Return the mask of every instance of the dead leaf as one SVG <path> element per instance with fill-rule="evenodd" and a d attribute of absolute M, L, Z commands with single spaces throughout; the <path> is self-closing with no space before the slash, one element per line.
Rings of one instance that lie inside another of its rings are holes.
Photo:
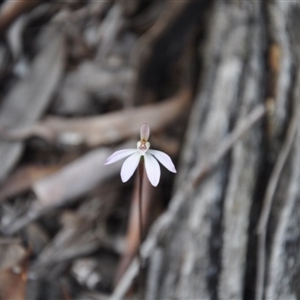
<path fill-rule="evenodd" d="M 58 82 L 63 69 L 64 48 L 62 36 L 58 35 L 50 42 L 48 47 L 39 54 L 32 63 L 32 67 L 27 76 L 14 86 L 6 96 L 1 104 L 0 113 L 0 121 L 1 127 L 14 128 L 18 127 L 22 128 L 30 125 L 36 121 L 47 106 L 54 90 Z M 0 181 L 4 178 L 14 165 L 22 152 L 23 146 L 21 142 L 12 142 L 0 140 Z"/>
<path fill-rule="evenodd" d="M 15 242 L 10 239 L 3 239 L 1 240 L 0 241 L 0 270 L 7 269 L 11 268 L 17 265 L 24 259 L 26 255 L 26 251 L 21 244 L 19 240 Z"/>
<path fill-rule="evenodd" d="M 116 67 L 112 68 L 103 63 L 99 65 L 91 61 L 85 61 L 79 65 L 77 69 L 68 73 L 63 81 L 60 89 L 58 93 L 58 100 L 55 104 L 54 111 L 59 114 L 75 115 L 94 114 L 96 107 L 96 103 L 94 103 L 90 95 L 97 95 L 97 98 L 101 99 L 116 98 L 121 102 L 125 97 L 125 88 L 132 79 L 133 75 L 133 70 L 126 65 L 122 65 L 116 69 Z"/>
<path fill-rule="evenodd" d="M 64 261 L 76 257 L 89 254 L 102 247 L 106 249 L 112 249 L 116 252 L 119 253 L 123 251 L 124 242 L 122 238 L 110 236 L 103 228 L 105 225 L 110 212 L 113 210 L 115 201 L 118 193 L 113 190 L 108 190 L 104 188 L 102 196 L 92 198 L 82 203 L 77 212 L 65 210 L 60 219 L 62 224 L 62 227 L 55 237 L 43 251 L 29 273 L 35 277 L 42 271 L 43 266 Z"/>
<path fill-rule="evenodd" d="M 104 60 L 108 53 L 110 53 L 115 42 L 117 36 L 120 32 L 125 22 L 122 9 L 120 3 L 117 2 L 111 9 L 102 23 L 100 29 L 99 28 L 98 38 L 100 45 L 98 49 L 98 53 L 97 55 L 99 60 Z"/>
<path fill-rule="evenodd" d="M 27 270 L 30 251 L 23 248 L 23 246 L 19 243 L 0 244 L 0 265 L 1 263 L 0 272 L 0 299 L 7 300 L 20 300 L 25 299 L 25 295 L 27 276 Z"/>

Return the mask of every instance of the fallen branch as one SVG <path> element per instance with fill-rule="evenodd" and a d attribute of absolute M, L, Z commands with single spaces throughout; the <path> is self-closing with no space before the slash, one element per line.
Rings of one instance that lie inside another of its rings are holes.
<path fill-rule="evenodd" d="M 33 136 L 37 136 L 46 140 L 51 143 L 56 143 L 70 145 L 85 145 L 89 147 L 95 147 L 101 145 L 116 143 L 136 135 L 136 128 L 138 128 L 144 123 L 148 123 L 151 128 L 152 132 L 159 131 L 172 122 L 188 107 L 191 97 L 190 89 L 186 89 L 181 91 L 178 95 L 174 97 L 155 105 L 148 105 L 141 107 L 110 113 L 103 116 L 86 118 L 66 119 L 55 117 L 49 118 L 28 128 L 9 130 L 2 128 L 0 132 L 1 137 L 11 140 L 22 140 Z"/>

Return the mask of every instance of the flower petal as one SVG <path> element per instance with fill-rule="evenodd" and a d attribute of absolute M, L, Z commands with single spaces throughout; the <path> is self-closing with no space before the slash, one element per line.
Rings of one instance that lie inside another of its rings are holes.
<path fill-rule="evenodd" d="M 140 131 L 140 136 L 141 140 L 143 140 L 148 141 L 150 133 L 150 129 L 149 125 L 145 123 L 145 124 L 142 125 Z"/>
<path fill-rule="evenodd" d="M 105 165 L 111 164 L 128 156 L 132 155 L 133 153 L 137 152 L 137 149 L 123 149 L 125 150 L 120 150 L 115 152 L 110 156 L 106 159 Z"/>
<path fill-rule="evenodd" d="M 149 149 L 148 152 L 149 153 L 153 155 L 159 162 L 167 168 L 170 172 L 177 173 L 177 172 L 173 163 L 170 157 L 165 153 L 161 151 Z"/>
<path fill-rule="evenodd" d="M 160 174 L 161 174 L 159 165 L 157 161 L 153 156 L 147 153 L 144 154 L 145 162 L 145 166 L 147 175 L 149 180 L 153 186 L 157 186 L 159 182 L 160 178 Z"/>
<path fill-rule="evenodd" d="M 121 171 L 121 178 L 123 182 L 127 182 L 131 177 L 135 171 L 140 161 L 141 156 L 140 155 L 138 152 L 136 152 L 125 160 L 122 166 Z"/>

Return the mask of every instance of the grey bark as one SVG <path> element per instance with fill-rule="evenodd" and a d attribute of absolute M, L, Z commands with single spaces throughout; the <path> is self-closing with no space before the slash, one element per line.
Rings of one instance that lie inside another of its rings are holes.
<path fill-rule="evenodd" d="M 299 25 L 300 5 L 295 2 L 271 1 L 265 4 L 258 1 L 248 2 L 230 2 L 216 1 L 213 7 L 203 52 L 199 54 L 203 61 L 204 65 L 185 140 L 175 192 L 181 182 L 187 182 L 188 176 L 193 166 L 202 161 L 206 161 L 216 150 L 224 139 L 251 111 L 258 104 L 266 103 L 268 112 L 264 120 L 250 129 L 244 137 L 236 143 L 229 154 L 219 164 L 218 168 L 201 182 L 190 197 L 186 199 L 176 215 L 176 223 L 159 240 L 149 261 L 146 299 L 200 299 L 254 299 L 257 286 L 256 279 L 258 259 L 257 228 L 266 190 L 275 164 L 286 137 L 288 126 L 299 97 L 299 48 L 300 42 Z M 300 241 L 299 219 L 300 189 L 299 185 L 300 169 L 300 135 L 298 129 L 278 181 L 274 198 L 271 203 L 271 213 L 267 223 L 267 244 L 264 248 L 263 299 L 300 299 L 300 271 L 299 247 Z"/>
<path fill-rule="evenodd" d="M 298 130 L 289 156 L 283 172 L 282 177 L 278 185 L 278 190 L 274 200 L 274 205 L 271 217 L 272 243 L 269 248 L 269 252 L 270 258 L 268 262 L 267 274 L 267 282 L 265 292 L 265 299 L 298 299 L 300 296 L 300 285 L 299 244 L 300 240 L 299 221 L 299 207 L 300 199 L 299 178 L 300 174 L 299 155 L 299 145 L 300 141 L 299 130 L 299 121 L 298 123 Z M 278 29 L 273 31 L 282 50 L 282 66 L 291 68 L 288 70 L 282 69 L 281 74 L 282 82 L 287 82 L 290 93 L 287 98 L 281 97 L 281 106 L 289 107 L 292 111 L 299 107 L 300 91 L 299 52 L 300 48 L 299 24 L 300 26 L 299 16 L 300 8 L 299 3 L 282 3 L 279 1 L 272 6 L 270 6 L 271 24 Z M 286 116 L 289 110 L 285 110 Z"/>

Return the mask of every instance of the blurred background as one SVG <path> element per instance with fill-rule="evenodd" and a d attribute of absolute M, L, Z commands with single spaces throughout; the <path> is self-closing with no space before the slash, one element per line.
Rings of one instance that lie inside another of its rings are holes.
<path fill-rule="evenodd" d="M 300 135 L 299 129 L 300 103 L 300 20 L 300 6 L 297 1 L 147 0 L 50 1 L 0 0 L 0 300 L 69 300 L 140 299 L 153 300 L 256 299 L 300 299 L 300 210 Z M 163 166 L 159 186 L 154 188 L 145 176 L 142 194 L 144 243 L 142 248 L 143 268 L 139 270 L 137 257 L 140 241 L 137 209 L 138 189 L 137 174 L 124 184 L 120 178 L 121 162 L 104 167 L 105 159 L 117 150 L 136 147 L 140 128 L 143 123 L 149 123 L 151 148 L 166 152 L 175 163 L 177 174 L 169 173 Z"/>

